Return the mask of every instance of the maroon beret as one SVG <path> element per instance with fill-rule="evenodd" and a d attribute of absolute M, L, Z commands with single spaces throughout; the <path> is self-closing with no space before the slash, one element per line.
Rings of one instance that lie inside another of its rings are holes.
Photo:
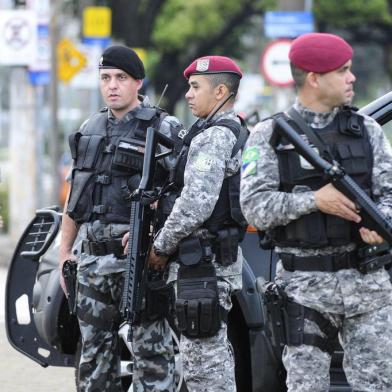
<path fill-rule="evenodd" d="M 205 56 L 195 60 L 185 69 L 184 74 L 185 78 L 189 79 L 190 76 L 194 74 L 199 74 L 201 75 L 206 74 L 229 73 L 235 74 L 242 78 L 242 72 L 238 65 L 234 61 L 227 57 L 221 56 Z"/>
<path fill-rule="evenodd" d="M 338 36 L 332 34 L 322 33 L 309 33 L 300 36 L 293 41 L 289 53 L 289 58 L 292 64 L 301 69 L 309 72 L 324 73 L 332 71 L 340 67 L 353 57 L 353 49 L 345 40 Z"/>

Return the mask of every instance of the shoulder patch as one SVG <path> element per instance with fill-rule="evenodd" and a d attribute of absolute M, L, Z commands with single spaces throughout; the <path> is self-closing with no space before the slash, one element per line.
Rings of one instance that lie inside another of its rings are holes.
<path fill-rule="evenodd" d="M 203 153 L 199 153 L 195 163 L 195 167 L 198 171 L 207 172 L 211 171 L 215 168 L 216 164 L 216 163 L 215 159 L 211 156 L 207 154 Z"/>
<path fill-rule="evenodd" d="M 259 158 L 259 147 L 255 146 L 253 146 L 245 149 L 243 156 L 243 164 L 248 163 L 253 161 L 257 161 Z"/>

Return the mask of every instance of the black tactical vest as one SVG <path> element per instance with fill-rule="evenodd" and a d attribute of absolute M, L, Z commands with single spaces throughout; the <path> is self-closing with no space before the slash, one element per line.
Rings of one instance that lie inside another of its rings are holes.
<path fill-rule="evenodd" d="M 313 129 L 320 137 L 326 146 L 325 150 L 329 152 L 328 156 L 322 157 L 330 161 L 330 155 L 342 165 L 346 173 L 352 177 L 356 182 L 363 189 L 371 196 L 371 179 L 373 163 L 373 154 L 367 130 L 364 125 L 364 117 L 349 109 L 339 111 L 333 122 L 323 129 Z M 318 248 L 326 246 L 339 246 L 354 242 L 359 238 L 358 232 L 359 226 L 353 222 L 328 214 L 317 211 L 303 216 L 285 226 L 280 226 L 268 232 L 273 244 L 282 247 Z M 317 190 L 328 183 L 322 171 L 314 168 L 296 152 L 293 145 L 281 137 L 275 123 L 275 127 L 270 142 L 278 157 L 280 181 L 280 190 L 284 192 L 301 191 L 301 185 L 313 190 Z M 287 120 L 300 135 L 307 139 L 296 123 L 288 117 Z"/>
<path fill-rule="evenodd" d="M 98 219 L 105 223 L 129 223 L 130 207 L 129 195 L 138 187 L 141 177 L 146 130 L 148 126 L 159 126 L 166 113 L 157 108 L 149 107 L 142 107 L 128 123 L 121 122 L 113 127 L 109 135 L 107 128 L 108 114 L 106 108 L 89 119 L 83 131 L 71 135 L 69 140 L 74 165 L 72 173 L 72 186 L 67 209 L 67 213 L 74 221 L 81 223 Z M 157 165 L 158 169 L 155 176 L 155 181 L 163 183 L 167 176 L 163 168 Z"/>
<path fill-rule="evenodd" d="M 207 228 L 210 232 L 215 233 L 220 229 L 229 226 L 233 226 L 246 227 L 247 223 L 241 211 L 239 200 L 240 176 L 240 170 L 233 175 L 224 179 L 218 200 L 212 213 L 208 220 L 204 223 L 202 227 Z M 206 124 L 202 121 L 197 121 L 191 128 L 183 140 L 183 146 L 176 164 L 175 173 L 175 182 L 179 195 L 184 185 L 184 174 L 190 146 L 192 139 L 206 129 L 215 126 L 223 126 L 229 128 L 237 138 L 237 141 L 233 148 L 231 157 L 233 158 L 244 146 L 249 133 L 245 126 L 233 120 L 227 119 L 224 119 Z"/>

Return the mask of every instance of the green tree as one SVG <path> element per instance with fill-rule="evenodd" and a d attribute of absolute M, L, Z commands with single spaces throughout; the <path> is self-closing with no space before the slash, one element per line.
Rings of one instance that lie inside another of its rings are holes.
<path fill-rule="evenodd" d="M 143 47 L 149 51 L 148 72 L 152 82 L 157 91 L 161 91 L 165 84 L 169 85 L 163 104 L 169 111 L 173 111 L 176 102 L 182 98 L 187 84 L 181 76 L 184 69 L 192 60 L 203 55 L 212 54 L 218 54 L 240 58 L 243 48 L 241 38 L 244 32 L 252 28 L 252 16 L 264 14 L 265 10 L 274 6 L 276 2 L 272 0 L 195 0 L 188 2 L 181 0 L 114 0 L 106 2 L 112 7 L 113 15 L 113 33 L 115 37 L 123 39 L 128 46 Z"/>

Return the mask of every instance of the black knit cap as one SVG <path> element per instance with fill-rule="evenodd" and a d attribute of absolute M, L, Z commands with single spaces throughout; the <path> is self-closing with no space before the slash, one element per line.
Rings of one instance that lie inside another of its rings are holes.
<path fill-rule="evenodd" d="M 142 62 L 138 56 L 135 51 L 128 47 L 120 45 L 115 45 L 107 48 L 103 53 L 100 59 L 99 64 L 99 69 L 106 68 L 115 68 L 120 69 L 124 71 L 135 79 L 144 79 L 145 75 L 144 67 Z"/>

